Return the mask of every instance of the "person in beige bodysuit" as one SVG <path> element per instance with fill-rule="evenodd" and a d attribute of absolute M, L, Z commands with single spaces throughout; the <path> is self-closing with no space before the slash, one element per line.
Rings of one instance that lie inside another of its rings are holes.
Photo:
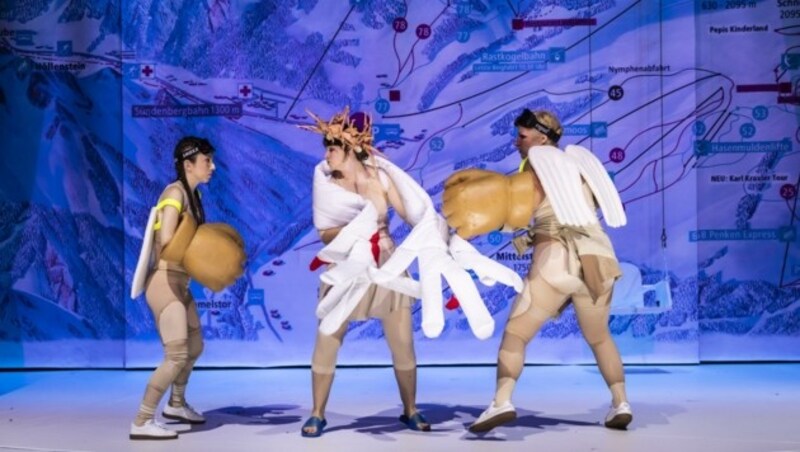
<path fill-rule="evenodd" d="M 429 431 L 431 426 L 417 410 L 415 403 L 417 376 L 412 330 L 411 297 L 372 284 L 351 315 L 348 320 L 362 320 L 370 318 L 379 318 L 392 356 L 394 370 L 404 411 L 399 420 L 413 430 Z M 331 171 L 330 181 L 347 191 L 358 194 L 373 204 L 378 212 L 378 232 L 376 238 L 378 250 L 376 262 L 379 266 L 391 257 L 395 247 L 388 230 L 387 214 L 390 205 L 400 217 L 405 218 L 404 205 L 392 180 L 385 172 L 369 164 L 369 152 L 337 137 L 335 132 L 322 138 L 325 149 L 325 159 Z M 305 437 L 319 437 L 326 426 L 325 411 L 334 376 L 338 352 L 350 322 L 346 322 L 332 335 L 325 335 L 318 331 L 312 359 L 312 385 L 313 407 L 309 418 L 302 427 L 301 434 Z M 344 226 L 318 230 L 323 244 L 329 244 Z M 355 126 L 345 121 L 340 128 L 334 127 L 339 133 Z M 320 288 L 319 299 L 331 288 L 323 283 Z M 331 123 L 341 119 L 341 114 L 334 117 Z"/>
<path fill-rule="evenodd" d="M 187 137 L 180 140 L 174 151 L 174 161 L 178 180 L 168 185 L 159 198 L 154 248 L 157 264 L 147 280 L 145 294 L 148 305 L 152 312 L 164 349 L 164 359 L 155 370 L 147 385 L 144 396 L 130 431 L 130 439 L 177 439 L 177 432 L 166 428 L 154 419 L 157 407 L 167 389 L 171 387 L 171 394 L 162 414 L 166 418 L 194 424 L 205 423 L 204 417 L 192 408 L 185 400 L 185 390 L 195 362 L 203 350 L 203 341 L 196 303 L 189 291 L 190 276 L 181 264 L 162 260 L 161 251 L 171 241 L 178 225 L 181 214 L 188 214 L 199 224 L 206 222 L 203 208 L 196 186 L 209 181 L 215 169 L 213 158 L 214 149 L 206 139 Z"/>
<path fill-rule="evenodd" d="M 572 301 L 582 334 L 592 350 L 601 373 L 611 392 L 612 406 L 605 420 L 605 427 L 624 430 L 632 419 L 632 413 L 626 397 L 624 372 L 621 359 L 608 327 L 613 282 L 622 275 L 611 242 L 599 223 L 579 227 L 567 226 L 559 222 L 540 180 L 529 160 L 538 158 L 527 153 L 532 147 L 545 145 L 556 146 L 563 129 L 555 116 L 545 111 L 532 112 L 526 108 L 515 121 L 518 133 L 515 143 L 523 160 L 511 185 L 524 183 L 534 194 L 526 200 L 533 209 L 533 224 L 524 235 L 515 239 L 515 246 L 521 254 L 530 246 L 534 247 L 533 260 L 522 291 L 516 298 L 505 329 L 498 356 L 496 390 L 494 399 L 490 405 L 469 428 L 471 432 L 485 432 L 516 418 L 515 408 L 511 403 L 512 393 L 524 367 L 526 346 L 549 319 L 556 316 Z M 584 200 L 595 210 L 597 206 L 587 183 L 583 181 L 582 187 Z"/>

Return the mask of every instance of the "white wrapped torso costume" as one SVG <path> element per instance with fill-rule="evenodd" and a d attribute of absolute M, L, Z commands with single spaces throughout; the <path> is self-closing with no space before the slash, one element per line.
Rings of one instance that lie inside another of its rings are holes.
<path fill-rule="evenodd" d="M 320 332 L 332 335 L 355 311 L 372 284 L 422 300 L 422 330 L 427 337 L 437 337 L 444 328 L 442 277 L 447 280 L 453 293 L 457 297 L 474 334 L 481 339 L 489 338 L 494 330 L 494 321 L 483 302 L 473 280 L 466 270 L 473 270 L 484 284 L 492 285 L 498 282 L 514 287 L 518 293 L 522 288 L 522 281 L 513 271 L 482 255 L 466 241 L 455 235 L 450 235 L 445 221 L 435 210 L 428 194 L 416 181 L 388 160 L 374 156 L 375 166 L 391 179 L 399 194 L 412 230 L 385 261 L 379 259 L 380 265 L 376 264 L 372 254 L 371 238 L 379 229 L 379 216 L 374 206 L 359 195 L 346 190 L 330 180 L 330 169 L 325 161 L 315 167 L 313 194 L 313 215 L 315 227 L 320 230 L 343 227 L 335 238 L 317 254 L 319 259 L 334 264 L 320 276 L 322 282 L 331 286 L 318 305 L 317 316 L 321 319 Z M 419 262 L 419 282 L 407 277 L 405 271 L 415 259 Z"/>
<path fill-rule="evenodd" d="M 390 313 L 398 309 L 408 309 L 414 300 L 411 296 L 375 284 L 370 285 L 347 319 L 351 321 L 375 318 L 383 319 Z M 395 250 L 395 243 L 389 234 L 388 225 L 388 211 L 376 211 L 377 217 L 376 232 L 370 238 L 370 244 L 372 256 L 377 266 L 384 264 Z M 342 193 L 337 194 L 333 187 L 328 188 L 333 192 L 326 194 L 324 203 L 328 204 L 332 202 L 331 207 L 336 207 L 337 203 L 345 210 L 363 203 L 366 207 L 366 201 L 359 195 L 348 191 L 337 185 L 327 176 L 329 181 L 341 189 Z M 321 301 L 333 286 L 321 281 L 319 296 Z M 387 187 L 386 174 L 380 171 L 379 175 L 385 194 Z M 321 217 L 319 224 L 332 224 Z M 337 264 L 330 264 L 327 269 L 332 270 Z M 352 202 L 348 202 L 349 195 L 353 195 Z M 320 209 L 324 212 L 328 209 Z"/>

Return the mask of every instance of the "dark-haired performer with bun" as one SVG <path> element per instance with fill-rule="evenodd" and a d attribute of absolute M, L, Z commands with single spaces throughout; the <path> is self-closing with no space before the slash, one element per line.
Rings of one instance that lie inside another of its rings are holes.
<path fill-rule="evenodd" d="M 186 387 L 194 365 L 203 349 L 203 338 L 196 304 L 189 290 L 190 277 L 212 290 L 218 291 L 234 282 L 242 273 L 245 258 L 242 239 L 234 229 L 223 223 L 210 224 L 205 222 L 205 214 L 197 187 L 209 181 L 215 170 L 213 159 L 214 149 L 207 139 L 186 137 L 179 141 L 174 150 L 174 161 L 177 180 L 166 187 L 152 211 L 132 288 L 132 298 L 136 297 L 144 290 L 147 303 L 152 312 L 164 349 L 164 359 L 155 370 L 147 385 L 139 410 L 130 430 L 130 439 L 174 439 L 179 435 L 154 420 L 155 412 L 165 392 L 171 387 L 171 395 L 162 413 L 165 418 L 193 424 L 205 423 L 205 418 L 185 401 Z"/>

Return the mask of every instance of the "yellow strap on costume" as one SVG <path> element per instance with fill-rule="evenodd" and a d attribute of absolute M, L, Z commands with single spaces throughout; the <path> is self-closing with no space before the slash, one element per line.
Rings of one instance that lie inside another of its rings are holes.
<path fill-rule="evenodd" d="M 528 159 L 526 156 L 521 162 L 519 166 L 518 173 L 523 173 L 526 165 L 528 161 Z"/>
<path fill-rule="evenodd" d="M 171 206 L 177 209 L 179 213 L 182 211 L 182 203 L 176 199 L 170 198 L 166 198 L 158 203 L 155 210 L 160 210 L 167 206 Z M 154 226 L 154 230 L 159 230 L 161 227 L 161 221 L 160 219 L 156 221 Z"/>

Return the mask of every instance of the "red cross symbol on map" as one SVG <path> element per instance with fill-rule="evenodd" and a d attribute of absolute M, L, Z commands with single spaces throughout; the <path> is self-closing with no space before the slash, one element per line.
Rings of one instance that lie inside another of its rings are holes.
<path fill-rule="evenodd" d="M 239 90 L 240 97 L 247 98 L 249 98 L 252 92 L 252 87 L 251 89 L 250 85 L 244 84 L 245 85 L 240 85 Z"/>
<path fill-rule="evenodd" d="M 142 74 L 147 78 L 151 78 L 154 72 L 154 68 L 153 68 L 149 65 L 145 65 L 141 70 Z"/>

